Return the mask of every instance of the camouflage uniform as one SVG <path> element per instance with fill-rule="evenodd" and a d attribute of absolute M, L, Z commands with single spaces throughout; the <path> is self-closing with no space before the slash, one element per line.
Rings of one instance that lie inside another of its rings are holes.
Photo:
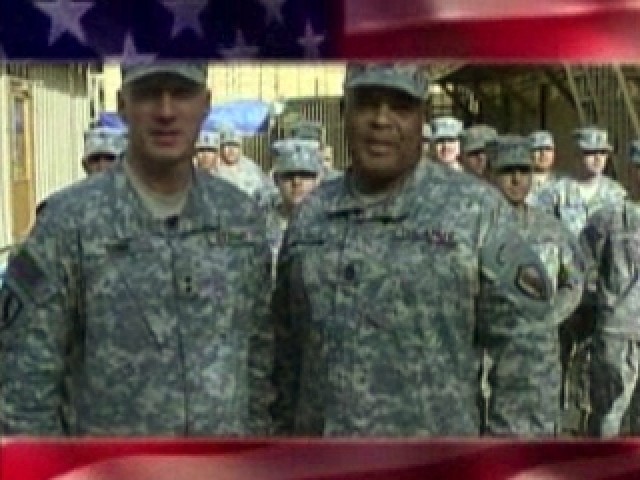
<path fill-rule="evenodd" d="M 272 333 L 268 321 L 267 291 L 269 255 L 265 234 L 265 220 L 245 194 L 204 173 L 195 173 L 183 214 L 163 220 L 153 218 L 143 205 L 120 162 L 108 172 L 54 194 L 39 213 L 33 232 L 9 261 L 7 277 L 0 293 L 0 354 L 3 360 L 0 372 L 0 431 L 5 434 L 70 435 L 194 435 L 267 433 L 270 424 L 267 407 L 272 392 L 268 378 L 272 364 Z"/>
<path fill-rule="evenodd" d="M 291 224 L 281 252 L 274 303 L 277 342 L 275 376 L 279 395 L 272 412 L 279 432 L 312 435 L 475 435 L 479 434 L 478 389 L 478 351 L 474 342 L 477 327 L 492 319 L 475 315 L 481 284 L 483 294 L 502 301 L 506 309 L 534 308 L 544 311 L 550 307 L 544 300 L 536 301 L 509 287 L 516 283 L 513 276 L 522 264 L 537 264 L 537 257 L 502 228 L 508 207 L 492 189 L 436 163 L 420 164 L 399 192 L 387 201 L 366 206 L 352 193 L 351 176 L 321 186 L 298 211 Z M 508 272 L 497 272 L 496 254 L 504 251 L 509 258 L 499 265 L 513 269 Z M 515 244 L 503 250 L 505 237 Z"/>
<path fill-rule="evenodd" d="M 541 194 L 544 197 L 547 193 L 542 192 L 553 188 L 553 184 L 560 178 L 553 172 L 546 172 L 546 174 L 538 174 L 534 171 L 532 179 L 532 185 L 526 200 L 528 205 L 535 206 L 539 206 L 539 202 L 538 198 Z M 538 130 L 531 133 L 528 137 L 530 143 L 529 148 L 532 153 L 537 150 L 546 149 L 555 149 L 555 144 L 553 136 L 550 131 L 542 130 Z"/>
<path fill-rule="evenodd" d="M 538 312 L 522 311 L 514 318 L 512 312 L 503 312 L 500 303 L 486 303 L 486 315 L 493 317 L 489 327 L 487 348 L 493 364 L 489 371 L 488 379 L 491 390 L 489 410 L 493 409 L 500 413 L 500 421 L 488 425 L 488 432 L 495 434 L 516 432 L 521 435 L 554 435 L 560 422 L 561 404 L 562 372 L 558 326 L 573 313 L 581 300 L 585 263 L 576 238 L 554 217 L 542 211 L 522 205 L 522 210 L 514 210 L 512 222 L 522 236 L 538 255 L 552 283 L 553 307 L 545 316 L 537 316 Z M 491 170 L 496 171 L 509 167 L 532 167 L 525 138 L 515 136 L 502 136 L 488 148 Z"/>
<path fill-rule="evenodd" d="M 640 280 L 637 275 L 640 268 L 640 205 L 629 201 L 621 205 L 602 210 L 590 219 L 582 237 L 585 247 L 593 256 L 596 268 L 595 315 L 595 326 L 593 338 L 591 369 L 591 392 L 592 414 L 589 420 L 589 433 L 594 436 L 610 437 L 619 434 L 623 416 L 628 412 L 632 436 L 640 434 L 640 351 Z M 631 160 L 640 166 L 640 140 L 632 144 Z"/>

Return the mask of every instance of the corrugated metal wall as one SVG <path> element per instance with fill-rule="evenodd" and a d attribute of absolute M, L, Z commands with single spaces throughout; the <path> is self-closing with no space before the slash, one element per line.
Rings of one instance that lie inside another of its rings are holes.
<path fill-rule="evenodd" d="M 50 194 L 84 177 L 80 159 L 83 148 L 83 132 L 89 121 L 89 102 L 86 67 L 81 65 L 61 64 L 59 65 L 8 65 L 4 74 L 0 74 L 0 117 L 2 121 L 2 135 L 0 139 L 0 154 L 3 160 L 0 172 L 2 184 L 2 207 L 0 211 L 0 248 L 11 242 L 11 217 L 9 172 L 9 134 L 8 114 L 9 83 L 11 78 L 16 78 L 24 81 L 28 87 L 32 99 L 34 186 L 36 204 Z"/>

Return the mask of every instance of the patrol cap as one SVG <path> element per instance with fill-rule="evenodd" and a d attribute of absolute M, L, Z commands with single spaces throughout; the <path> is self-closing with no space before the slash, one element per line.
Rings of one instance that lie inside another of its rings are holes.
<path fill-rule="evenodd" d="M 276 156 L 273 170 L 275 174 L 294 172 L 305 172 L 318 175 L 321 171 L 322 167 L 322 159 L 318 150 L 313 148 L 310 148 L 299 143 L 289 143 L 276 151 Z"/>
<path fill-rule="evenodd" d="M 637 139 L 632 141 L 630 147 L 630 160 L 632 163 L 636 165 L 640 165 L 640 139 Z"/>
<path fill-rule="evenodd" d="M 463 131 L 463 123 L 459 120 L 450 116 L 443 116 L 432 119 L 431 123 L 432 141 L 438 142 L 437 141 L 445 139 L 459 139 L 459 138 Z"/>
<path fill-rule="evenodd" d="M 207 67 L 206 63 L 187 63 L 183 62 L 179 63 L 171 62 L 159 62 L 155 63 L 148 63 L 138 64 L 134 63 L 124 64 L 121 67 L 122 86 L 127 85 L 145 77 L 157 74 L 174 74 L 200 85 L 206 85 L 207 77 Z"/>
<path fill-rule="evenodd" d="M 105 154 L 117 156 L 121 155 L 126 150 L 126 132 L 120 129 L 116 129 L 108 127 L 95 127 L 88 130 L 84 133 L 84 153 L 83 160 L 93 155 L 100 154 Z"/>
<path fill-rule="evenodd" d="M 496 129 L 490 126 L 482 124 L 478 124 L 470 127 L 463 131 L 462 136 L 462 149 L 464 153 L 468 153 L 481 150 L 485 150 L 487 142 L 497 137 L 497 133 Z"/>
<path fill-rule="evenodd" d="M 304 140 L 314 140 L 320 143 L 324 143 L 325 139 L 325 130 L 323 125 L 319 122 L 309 121 L 305 119 L 294 124 L 291 130 L 291 137 Z"/>
<path fill-rule="evenodd" d="M 556 147 L 555 146 L 553 136 L 550 131 L 542 130 L 532 132 L 529 136 L 530 146 L 530 150 L 536 150 L 548 148 L 552 149 Z"/>
<path fill-rule="evenodd" d="M 608 140 L 608 135 L 606 130 L 593 126 L 589 126 L 574 130 L 573 135 L 580 149 L 584 151 L 612 151 L 613 149 Z"/>
<path fill-rule="evenodd" d="M 236 145 L 242 145 L 242 135 L 231 125 L 224 125 L 219 129 L 220 141 L 220 146 L 229 145 L 231 144 Z"/>
<path fill-rule="evenodd" d="M 403 92 L 419 100 L 426 98 L 428 86 L 428 80 L 426 75 L 418 65 L 406 63 L 380 64 L 349 63 L 347 66 L 344 87 L 345 90 L 361 87 L 369 87 L 373 86 L 389 88 Z"/>
<path fill-rule="evenodd" d="M 201 130 L 197 140 L 195 146 L 197 150 L 218 150 L 220 147 L 220 135 L 218 132 L 210 130 Z"/>
<path fill-rule="evenodd" d="M 529 148 L 530 143 L 528 139 L 519 135 L 501 135 L 488 142 L 486 147 L 490 168 L 494 171 L 509 167 L 532 167 L 532 163 Z"/>
<path fill-rule="evenodd" d="M 424 123 L 422 129 L 422 141 L 427 142 L 431 140 L 432 133 L 430 124 L 428 123 Z"/>
<path fill-rule="evenodd" d="M 293 138 L 290 137 L 285 139 L 277 140 L 272 143 L 271 148 L 272 155 L 278 156 L 279 152 L 287 150 L 292 150 L 296 148 L 301 148 L 306 149 L 315 150 L 319 151 L 320 147 L 320 143 L 316 140 Z"/>

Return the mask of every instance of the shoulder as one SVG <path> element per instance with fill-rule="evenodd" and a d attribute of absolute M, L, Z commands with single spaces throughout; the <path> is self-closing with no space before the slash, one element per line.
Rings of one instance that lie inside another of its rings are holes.
<path fill-rule="evenodd" d="M 265 211 L 256 200 L 230 182 L 222 178 L 201 173 L 197 173 L 196 180 L 198 183 L 198 190 L 202 196 L 205 208 L 233 217 L 246 217 L 265 216 Z"/>

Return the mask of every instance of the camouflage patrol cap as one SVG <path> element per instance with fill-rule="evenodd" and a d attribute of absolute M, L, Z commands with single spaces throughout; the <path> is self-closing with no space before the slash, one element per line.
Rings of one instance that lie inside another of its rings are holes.
<path fill-rule="evenodd" d="M 428 80 L 426 75 L 418 65 L 405 63 L 385 64 L 375 64 L 349 63 L 347 67 L 344 85 L 345 90 L 361 87 L 368 87 L 372 86 L 385 87 L 401 91 L 417 99 L 422 100 L 426 98 L 428 86 Z"/>
<path fill-rule="evenodd" d="M 206 85 L 207 77 L 207 67 L 206 63 L 186 63 L 164 62 L 159 62 L 155 63 L 150 63 L 138 64 L 134 63 L 124 64 L 121 67 L 122 86 L 126 85 L 148 76 L 159 74 L 174 74 L 200 85 Z"/>
<path fill-rule="evenodd" d="M 630 147 L 630 155 L 629 157 L 631 162 L 636 165 L 640 165 L 640 139 L 637 139 L 632 141 Z"/>
<path fill-rule="evenodd" d="M 431 123 L 432 141 L 436 142 L 445 139 L 459 139 L 459 138 L 463 131 L 463 123 L 459 120 L 451 116 L 443 116 L 432 119 Z"/>
<path fill-rule="evenodd" d="M 220 146 L 229 145 L 242 145 L 242 135 L 231 125 L 223 125 L 219 130 L 220 142 Z"/>
<path fill-rule="evenodd" d="M 291 130 L 291 137 L 304 140 L 314 140 L 320 143 L 325 143 L 325 129 L 321 122 L 303 120 L 294 124 Z"/>
<path fill-rule="evenodd" d="M 220 147 L 220 135 L 218 132 L 209 130 L 201 130 L 197 140 L 195 146 L 197 150 L 218 150 Z"/>
<path fill-rule="evenodd" d="M 550 131 L 542 130 L 532 132 L 529 136 L 530 146 L 530 150 L 536 150 L 548 148 L 554 149 L 555 147 L 553 136 Z"/>
<path fill-rule="evenodd" d="M 584 151 L 612 151 L 613 149 L 608 140 L 608 135 L 606 130 L 593 126 L 589 126 L 574 130 L 573 135 L 580 149 Z"/>
<path fill-rule="evenodd" d="M 276 151 L 276 158 L 274 162 L 274 174 L 293 172 L 304 172 L 318 175 L 322 167 L 322 159 L 318 150 L 310 147 L 298 142 L 291 142 L 283 145 Z"/>
<path fill-rule="evenodd" d="M 532 163 L 529 148 L 529 140 L 519 135 L 501 135 L 492 140 L 487 143 L 486 149 L 490 167 L 494 171 L 509 167 L 532 167 Z"/>
<path fill-rule="evenodd" d="M 97 127 L 87 130 L 84 134 L 84 151 L 83 160 L 93 155 L 100 154 L 105 154 L 117 156 L 121 155 L 126 150 L 126 132 L 122 130 L 108 127 Z"/>
<path fill-rule="evenodd" d="M 496 129 L 490 126 L 482 124 L 474 125 L 466 129 L 462 134 L 462 149 L 464 153 L 468 153 L 485 149 L 487 143 L 497 137 L 497 133 Z"/>
<path fill-rule="evenodd" d="M 301 148 L 315 150 L 319 151 L 320 147 L 320 143 L 316 140 L 295 138 L 287 138 L 285 139 L 277 140 L 272 143 L 271 148 L 271 152 L 273 156 L 278 156 L 279 152 L 293 149 L 297 148 Z"/>

